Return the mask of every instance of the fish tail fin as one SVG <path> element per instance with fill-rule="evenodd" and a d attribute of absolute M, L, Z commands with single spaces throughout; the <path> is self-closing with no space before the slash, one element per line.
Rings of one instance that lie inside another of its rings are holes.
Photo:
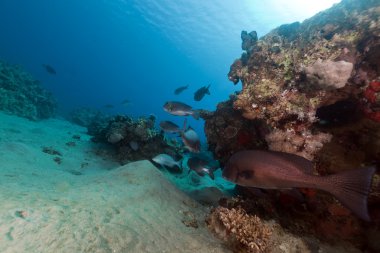
<path fill-rule="evenodd" d="M 363 220 L 370 221 L 370 217 L 368 213 L 367 202 L 368 196 L 370 189 L 373 175 L 376 171 L 376 167 L 366 167 L 366 168 L 351 170 L 340 173 L 333 175 L 328 176 L 329 188 L 328 190 L 345 206 L 349 209 L 355 214 Z"/>
<path fill-rule="evenodd" d="M 210 93 L 209 89 L 211 85 L 211 84 L 207 86 L 207 92 L 206 92 L 209 96 L 210 94 Z"/>
<path fill-rule="evenodd" d="M 193 111 L 192 115 L 194 119 L 199 120 L 200 116 L 200 114 L 199 110 L 193 110 Z"/>

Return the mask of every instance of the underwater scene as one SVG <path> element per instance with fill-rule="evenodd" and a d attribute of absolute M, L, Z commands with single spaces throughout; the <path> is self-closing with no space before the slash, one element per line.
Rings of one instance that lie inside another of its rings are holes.
<path fill-rule="evenodd" d="M 380 0 L 222 0 L 64 0 L 0 0 L 0 212 L 0 253 L 308 253 L 377 253 L 380 249 Z"/>

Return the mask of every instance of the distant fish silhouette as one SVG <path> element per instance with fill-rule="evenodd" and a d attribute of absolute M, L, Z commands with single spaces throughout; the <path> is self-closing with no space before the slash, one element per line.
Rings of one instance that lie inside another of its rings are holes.
<path fill-rule="evenodd" d="M 122 101 L 121 104 L 125 106 L 127 106 L 131 104 L 130 100 L 126 99 Z"/>
<path fill-rule="evenodd" d="M 104 104 L 104 108 L 110 109 L 114 108 L 114 105 L 110 104 L 106 104 L 105 106 Z"/>
<path fill-rule="evenodd" d="M 205 95 L 206 94 L 210 95 L 209 89 L 210 87 L 210 85 L 206 86 L 208 87 L 204 86 L 197 90 L 194 94 L 194 99 L 195 101 L 199 101 L 202 100 L 202 99 Z"/>
<path fill-rule="evenodd" d="M 190 86 L 188 85 L 184 86 L 182 86 L 177 88 L 177 90 L 176 88 L 174 92 L 177 96 L 178 95 L 188 88 Z"/>
<path fill-rule="evenodd" d="M 46 64 L 42 64 L 42 65 L 48 73 L 53 74 L 51 75 L 56 75 L 56 73 L 55 69 L 51 66 Z"/>

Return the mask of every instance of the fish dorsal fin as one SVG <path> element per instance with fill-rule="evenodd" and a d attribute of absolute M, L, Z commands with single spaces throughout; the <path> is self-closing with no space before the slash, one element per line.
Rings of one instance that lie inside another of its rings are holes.
<path fill-rule="evenodd" d="M 304 173 L 311 175 L 313 174 L 313 163 L 305 158 L 294 154 L 287 153 L 274 151 L 275 153 L 284 159 L 285 159 L 288 161 L 290 161 L 297 166 L 297 168 L 301 169 Z"/>

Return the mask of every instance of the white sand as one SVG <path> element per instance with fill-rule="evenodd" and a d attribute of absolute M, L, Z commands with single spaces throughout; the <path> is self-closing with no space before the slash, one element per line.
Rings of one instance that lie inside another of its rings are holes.
<path fill-rule="evenodd" d="M 177 189 L 149 161 L 141 161 L 117 168 L 117 164 L 102 159 L 93 153 L 93 145 L 85 133 L 85 129 L 71 124 L 63 120 L 50 120 L 39 122 L 34 122 L 0 113 L 0 252 L 28 252 L 32 253 L 55 252 L 188 252 L 196 253 L 228 252 L 206 229 L 203 221 L 207 211 Z M 42 146 L 50 146 L 62 153 L 62 163 L 58 164 L 52 159 L 58 155 L 52 155 L 42 152 Z M 192 220 L 195 218 L 200 228 L 186 227 L 181 220 Z M 77 145 L 73 147 L 65 145 L 70 141 L 74 141 Z M 82 137 L 79 141 L 72 138 L 75 133 Z"/>

